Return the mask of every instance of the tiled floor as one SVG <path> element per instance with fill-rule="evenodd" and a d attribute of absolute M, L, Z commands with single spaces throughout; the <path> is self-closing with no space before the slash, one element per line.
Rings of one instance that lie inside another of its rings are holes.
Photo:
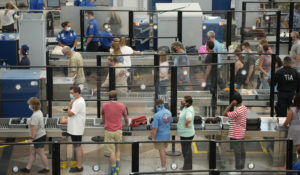
<path fill-rule="evenodd" d="M 92 145 L 83 145 L 84 153 L 84 172 L 75 174 L 81 175 L 89 174 L 87 175 L 100 174 L 109 174 L 109 158 L 104 156 L 104 149 L 103 145 Z M 154 171 L 160 165 L 160 161 L 158 151 L 154 149 L 152 144 L 140 144 L 140 163 L 139 161 L 140 172 L 147 172 Z M 246 165 L 252 162 L 255 166 L 255 170 L 278 170 L 280 167 L 272 167 L 272 157 L 266 152 L 262 152 L 258 146 L 257 150 L 253 149 L 247 151 L 246 160 Z M 7 169 L 7 174 L 16 174 L 11 171 L 13 166 L 18 166 L 20 169 L 26 165 L 28 158 L 28 146 L 14 146 L 14 147 L 9 165 Z M 193 146 L 193 170 L 203 170 L 208 169 L 208 155 L 207 157 L 208 146 L 204 144 L 199 144 L 196 152 L 194 145 Z M 121 169 L 120 174 L 127 175 L 131 173 L 131 145 L 121 145 Z M 234 158 L 233 153 L 227 151 L 217 155 L 217 168 L 229 170 L 234 168 Z M 183 163 L 183 157 L 179 156 L 173 157 L 167 156 L 167 166 L 168 170 L 172 171 L 170 167 L 171 163 L 176 163 L 178 167 L 182 167 Z M 41 159 L 37 155 L 37 159 L 32 167 L 31 174 L 36 174 L 42 168 Z M 147 137 L 125 137 L 123 141 L 131 141 L 138 140 L 140 141 L 147 140 Z M 72 146 L 68 145 L 67 149 L 68 161 L 70 162 L 72 155 Z M 94 172 L 92 168 L 94 164 L 100 166 L 100 171 Z M 61 174 L 66 175 L 72 173 L 68 173 L 69 168 L 61 169 Z M 180 151 L 180 144 L 176 144 L 176 151 Z M 85 137 L 83 141 L 90 141 L 90 137 Z M 171 144 L 169 144 L 168 151 L 171 151 Z M 0 148 L 0 155 L 4 149 Z M 51 159 L 49 159 L 50 166 L 51 168 Z M 46 150 L 48 151 L 48 146 L 46 146 Z M 199 137 L 196 139 L 204 139 Z M 192 173 L 196 175 L 200 173 Z M 222 173 L 222 175 L 226 175 L 226 173 Z M 208 174 L 207 172 L 202 174 Z M 258 174 L 264 174 L 263 172 Z"/>

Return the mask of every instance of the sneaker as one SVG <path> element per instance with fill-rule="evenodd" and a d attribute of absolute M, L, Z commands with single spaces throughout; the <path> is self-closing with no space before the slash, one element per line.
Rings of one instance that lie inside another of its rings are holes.
<path fill-rule="evenodd" d="M 20 172 L 26 173 L 30 173 L 30 169 L 27 169 L 26 167 L 21 169 L 20 168 Z"/>
<path fill-rule="evenodd" d="M 40 173 L 47 173 L 51 171 L 48 169 L 44 169 L 46 168 L 43 169 L 37 172 Z"/>
<path fill-rule="evenodd" d="M 82 172 L 83 170 L 83 166 L 82 168 L 74 167 L 76 168 L 72 168 L 68 171 L 71 173 Z"/>
<path fill-rule="evenodd" d="M 157 168 L 156 171 L 167 171 L 167 168 Z"/>
<path fill-rule="evenodd" d="M 116 169 L 117 168 L 112 168 L 111 173 L 111 175 L 117 175 L 118 173 Z"/>

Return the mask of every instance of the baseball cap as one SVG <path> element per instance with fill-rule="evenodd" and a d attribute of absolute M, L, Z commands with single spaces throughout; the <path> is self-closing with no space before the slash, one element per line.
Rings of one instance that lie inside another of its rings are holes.
<path fill-rule="evenodd" d="M 24 45 L 21 46 L 21 47 L 24 53 L 27 54 L 28 54 L 29 48 L 26 44 Z"/>

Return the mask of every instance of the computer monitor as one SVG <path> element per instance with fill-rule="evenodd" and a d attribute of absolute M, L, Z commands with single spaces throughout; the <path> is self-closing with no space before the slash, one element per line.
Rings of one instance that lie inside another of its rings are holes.
<path fill-rule="evenodd" d="M 17 8 L 18 7 L 28 7 L 29 6 L 28 1 L 29 0 L 15 0 Z"/>
<path fill-rule="evenodd" d="M 47 0 L 47 7 L 60 7 L 60 0 Z"/>

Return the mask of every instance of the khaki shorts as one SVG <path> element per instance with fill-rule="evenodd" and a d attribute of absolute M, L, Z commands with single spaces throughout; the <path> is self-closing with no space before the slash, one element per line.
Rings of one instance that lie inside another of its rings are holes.
<path fill-rule="evenodd" d="M 118 130 L 113 132 L 109 131 L 105 131 L 104 136 L 104 142 L 122 142 L 122 130 Z M 105 151 L 109 153 L 113 153 L 117 151 L 118 149 L 119 151 L 119 144 L 105 144 Z"/>
<path fill-rule="evenodd" d="M 164 150 L 168 147 L 168 143 L 154 143 L 154 148 L 158 150 Z"/>

